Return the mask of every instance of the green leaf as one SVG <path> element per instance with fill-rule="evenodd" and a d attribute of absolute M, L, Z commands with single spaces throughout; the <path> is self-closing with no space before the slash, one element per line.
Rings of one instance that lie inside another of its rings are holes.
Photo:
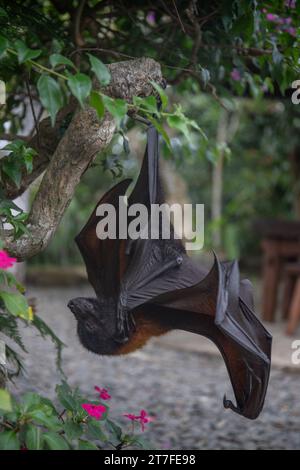
<path fill-rule="evenodd" d="M 52 67 L 54 68 L 58 65 L 67 65 L 75 69 L 76 69 L 75 65 L 74 64 L 71 60 L 61 54 L 55 53 L 50 56 L 50 62 Z"/>
<path fill-rule="evenodd" d="M 77 439 L 82 435 L 83 431 L 83 426 L 78 423 L 72 422 L 74 421 L 68 421 L 64 423 L 63 428 L 66 434 L 67 438 L 71 441 L 75 439 Z"/>
<path fill-rule="evenodd" d="M 12 201 L 5 199 L 1 201 L 0 202 L 0 212 L 1 214 L 1 210 L 6 209 L 13 209 L 18 212 L 22 212 L 22 210 Z"/>
<path fill-rule="evenodd" d="M 25 145 L 23 140 L 19 139 L 15 139 L 4 147 L 3 150 L 10 151 L 16 153 L 18 153 L 22 148 Z"/>
<path fill-rule="evenodd" d="M 134 95 L 133 99 L 133 103 L 137 108 L 141 108 L 143 112 L 147 112 L 151 114 L 157 114 L 158 111 L 157 102 L 156 98 L 154 96 L 150 96 L 143 98 Z"/>
<path fill-rule="evenodd" d="M 106 108 L 110 113 L 116 120 L 118 125 L 119 125 L 121 121 L 125 116 L 127 112 L 128 106 L 126 101 L 122 99 L 113 99 L 103 94 L 102 98 Z"/>
<path fill-rule="evenodd" d="M 37 423 L 42 425 L 53 431 L 57 431 L 61 430 L 61 424 L 58 418 L 54 415 L 53 414 L 53 410 L 47 405 L 41 405 L 41 407 L 33 410 L 28 413 L 28 416 Z"/>
<path fill-rule="evenodd" d="M 0 57 L 4 54 L 8 46 L 8 42 L 6 38 L 0 35 Z"/>
<path fill-rule="evenodd" d="M 108 438 L 102 429 L 102 423 L 98 421 L 94 420 L 92 420 L 88 422 L 87 427 L 87 433 L 90 438 L 104 442 L 108 442 Z"/>
<path fill-rule="evenodd" d="M 11 158 L 7 158 L 2 165 L 2 170 L 15 184 L 19 189 L 20 185 L 22 177 L 22 172 L 20 162 L 13 157 Z"/>
<path fill-rule="evenodd" d="M 19 450 L 20 448 L 20 444 L 17 435 L 15 431 L 4 431 L 0 433 L 0 449 L 3 450 Z"/>
<path fill-rule="evenodd" d="M 122 430 L 120 426 L 116 425 L 113 421 L 109 420 L 107 420 L 107 427 L 111 433 L 117 440 L 121 441 L 122 437 Z"/>
<path fill-rule="evenodd" d="M 69 446 L 65 439 L 63 437 L 56 433 L 52 432 L 46 432 L 48 433 L 44 433 L 43 438 L 47 446 L 50 450 L 69 450 Z"/>
<path fill-rule="evenodd" d="M 24 161 L 27 172 L 29 175 L 32 172 L 33 168 L 33 158 L 34 154 L 30 152 L 26 152 L 24 155 Z"/>
<path fill-rule="evenodd" d="M 162 136 L 165 141 L 170 149 L 171 149 L 171 143 L 169 137 L 167 133 L 163 127 L 157 120 L 153 118 L 148 116 L 148 118 L 153 125 Z"/>
<path fill-rule="evenodd" d="M 92 85 L 91 79 L 86 75 L 82 73 L 76 73 L 78 74 L 68 76 L 68 85 L 72 93 L 78 100 L 81 106 L 83 107 L 85 98 L 89 95 L 91 91 Z"/>
<path fill-rule="evenodd" d="M 78 442 L 78 450 L 99 450 L 97 446 L 89 441 L 83 440 L 80 439 Z"/>
<path fill-rule="evenodd" d="M 3 410 L 8 411 L 12 411 L 12 408 L 11 397 L 8 391 L 4 389 L 0 389 L 0 409 Z"/>
<path fill-rule="evenodd" d="M 187 139 L 188 139 L 190 135 L 186 120 L 183 116 L 173 115 L 172 116 L 168 116 L 167 121 L 168 125 L 172 128 L 174 128 L 178 130 L 184 134 Z"/>
<path fill-rule="evenodd" d="M 102 119 L 104 115 L 105 111 L 105 107 L 102 99 L 100 94 L 98 92 L 94 91 L 92 91 L 90 95 L 90 104 L 97 112 L 99 119 Z"/>
<path fill-rule="evenodd" d="M 6 11 L 2 8 L 0 8 L 0 17 L 8 19 L 8 16 Z"/>
<path fill-rule="evenodd" d="M 60 86 L 58 82 L 48 75 L 42 75 L 38 81 L 37 86 L 41 101 L 43 105 L 50 114 L 52 126 L 54 126 L 56 114 L 63 105 L 64 103 L 64 98 Z"/>
<path fill-rule="evenodd" d="M 15 45 L 18 55 L 18 60 L 20 64 L 25 62 L 36 58 L 40 55 L 42 51 L 39 49 L 35 50 L 28 48 L 24 42 L 20 40 L 16 40 L 18 41 L 15 41 Z"/>
<path fill-rule="evenodd" d="M 61 354 L 64 344 L 55 334 L 52 330 L 39 316 L 35 314 L 32 323 L 31 321 L 31 326 L 35 327 L 39 333 L 42 337 L 43 338 L 50 338 L 55 347 L 57 353 L 56 358 L 56 364 L 59 371 L 63 374 L 62 368 L 61 365 Z"/>
<path fill-rule="evenodd" d="M 41 428 L 37 426 L 32 425 L 28 425 L 27 430 L 25 435 L 25 439 L 26 447 L 30 450 L 41 450 L 43 446 L 43 442 Z"/>
<path fill-rule="evenodd" d="M 179 110 L 177 110 L 177 114 L 172 115 L 167 117 L 167 122 L 170 127 L 178 130 L 184 134 L 187 139 L 191 138 L 190 137 L 190 132 L 189 128 L 191 127 L 200 132 L 204 139 L 207 140 L 207 137 L 203 131 L 198 125 L 195 121 L 188 118 Z"/>
<path fill-rule="evenodd" d="M 104 63 L 100 60 L 94 56 L 90 54 L 88 54 L 89 59 L 91 64 L 91 68 L 92 70 L 95 74 L 101 85 L 105 86 L 109 84 L 111 80 L 111 75 L 108 69 Z"/>
<path fill-rule="evenodd" d="M 1 292 L 0 293 L 0 298 L 2 298 L 6 308 L 12 315 L 21 317 L 25 319 L 28 319 L 28 309 L 29 307 L 26 299 L 23 295 L 19 293 Z"/>
<path fill-rule="evenodd" d="M 56 392 L 59 400 L 63 407 L 70 411 L 75 412 L 77 412 L 81 410 L 81 398 L 77 392 L 77 390 L 73 391 L 70 387 L 66 381 L 62 381 L 62 384 L 56 386 Z"/>
<path fill-rule="evenodd" d="M 157 91 L 160 97 L 161 101 L 161 109 L 162 111 L 165 110 L 168 104 L 168 97 L 165 92 L 163 88 L 158 84 L 155 82 L 151 80 L 150 82 L 155 90 Z"/>

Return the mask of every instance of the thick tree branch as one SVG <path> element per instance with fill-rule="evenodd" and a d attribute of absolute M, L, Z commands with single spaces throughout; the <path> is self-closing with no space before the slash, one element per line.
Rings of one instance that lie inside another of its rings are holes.
<path fill-rule="evenodd" d="M 29 258 L 43 250 L 48 244 L 73 196 L 76 187 L 80 180 L 82 175 L 92 162 L 98 152 L 104 149 L 112 139 L 115 129 L 115 122 L 107 112 L 100 124 L 94 109 L 86 107 L 77 111 L 57 147 L 48 166 L 32 206 L 27 227 L 30 233 L 14 241 L 9 233 L 5 238 L 5 245 L 10 254 L 21 260 Z M 149 80 L 162 83 L 162 78 L 160 65 L 152 59 L 142 58 L 137 60 L 114 63 L 109 66 L 112 77 L 110 85 L 106 89 L 106 93 L 111 96 L 131 100 L 133 96 L 148 96 L 154 92 Z"/>
<path fill-rule="evenodd" d="M 38 126 L 40 139 L 40 143 L 36 134 L 31 138 L 20 136 L 13 136 L 9 134 L 2 134 L 0 137 L 4 140 L 9 140 L 20 139 L 25 141 L 28 147 L 35 149 L 37 153 L 33 160 L 33 170 L 29 175 L 24 168 L 21 181 L 20 186 L 18 187 L 8 179 L 2 182 L 2 187 L 4 195 L 7 199 L 14 199 L 22 194 L 29 186 L 46 168 L 50 160 L 52 155 L 55 151 L 59 142 L 60 141 L 69 117 L 75 112 L 76 106 L 75 100 L 70 103 L 70 104 L 59 112 L 54 127 L 51 126 L 50 118 L 43 119 Z M 1 158 L 1 162 L 3 165 L 7 157 Z"/>

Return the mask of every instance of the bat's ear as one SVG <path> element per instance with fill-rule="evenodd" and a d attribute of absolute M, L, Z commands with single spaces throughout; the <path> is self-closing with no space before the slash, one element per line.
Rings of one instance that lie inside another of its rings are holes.
<path fill-rule="evenodd" d="M 97 299 L 91 298 L 78 297 L 78 298 L 71 299 L 68 304 L 68 307 L 74 315 L 75 316 L 77 320 L 87 315 L 96 314 L 98 309 L 99 309 L 99 305 Z"/>

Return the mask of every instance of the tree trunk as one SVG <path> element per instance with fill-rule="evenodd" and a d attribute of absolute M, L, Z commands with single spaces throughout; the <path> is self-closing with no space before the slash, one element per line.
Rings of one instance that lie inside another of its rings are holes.
<path fill-rule="evenodd" d="M 216 250 L 220 250 L 222 242 L 221 229 L 222 206 L 223 184 L 223 174 L 224 154 L 224 150 L 222 149 L 219 154 L 217 162 L 214 164 L 212 174 L 212 192 L 211 213 L 213 225 L 212 240 L 213 245 Z M 227 125 L 228 117 L 228 112 L 222 109 L 218 125 L 217 136 L 217 144 L 225 144 L 226 142 Z"/>
<path fill-rule="evenodd" d="M 67 129 L 59 142 L 55 141 L 55 148 L 45 167 L 44 158 L 42 165 L 36 169 L 35 178 L 46 168 L 41 184 L 32 205 L 27 225 L 29 234 L 24 234 L 18 240 L 13 239 L 12 234 L 8 232 L 4 234 L 5 247 L 11 255 L 16 257 L 19 261 L 30 258 L 46 248 L 54 234 L 62 217 L 74 194 L 75 189 L 84 173 L 92 163 L 98 152 L 102 151 L 111 142 L 115 129 L 115 121 L 107 111 L 100 123 L 96 111 L 92 108 L 86 107 L 76 111 Z M 114 63 L 109 65 L 111 76 L 111 82 L 105 90 L 106 94 L 115 98 L 121 98 L 131 102 L 133 96 L 150 96 L 154 91 L 151 81 L 162 84 L 163 80 L 161 73 L 160 65 L 152 59 L 146 58 Z M 40 160 L 35 156 L 36 161 Z"/>

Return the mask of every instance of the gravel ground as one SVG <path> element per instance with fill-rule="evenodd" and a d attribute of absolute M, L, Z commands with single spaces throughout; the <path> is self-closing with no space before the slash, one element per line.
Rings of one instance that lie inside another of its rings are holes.
<path fill-rule="evenodd" d="M 142 407 L 157 418 L 148 427 L 145 437 L 151 441 L 155 449 L 300 449 L 300 418 L 299 393 L 300 375 L 273 369 L 264 411 L 256 421 L 249 421 L 222 407 L 223 393 L 232 394 L 224 363 L 221 358 L 180 351 L 151 343 L 143 349 L 128 356 L 111 358 L 97 356 L 84 350 L 76 337 L 76 321 L 65 305 L 72 296 L 92 294 L 89 288 L 28 288 L 31 295 L 37 298 L 38 311 L 68 347 L 63 351 L 63 366 L 71 386 L 79 386 L 83 393 L 93 396 L 93 388 L 95 384 L 109 388 L 113 398 L 111 404 L 113 414 L 115 418 L 127 412 L 138 412 Z M 25 359 L 27 375 L 16 380 L 18 393 L 29 390 L 38 391 L 50 397 L 54 395 L 55 384 L 61 380 L 55 366 L 55 353 L 51 342 L 43 340 L 27 327 L 24 331 L 24 340 L 30 353 Z"/>

